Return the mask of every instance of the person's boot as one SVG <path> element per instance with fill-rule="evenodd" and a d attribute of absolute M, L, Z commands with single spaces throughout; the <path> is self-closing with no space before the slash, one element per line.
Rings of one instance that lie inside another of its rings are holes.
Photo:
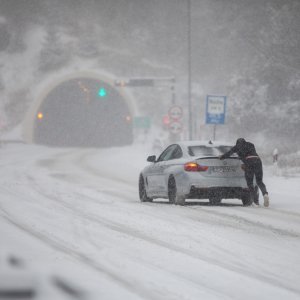
<path fill-rule="evenodd" d="M 263 196 L 264 200 L 264 206 L 267 207 L 269 206 L 269 197 L 267 193 Z"/>

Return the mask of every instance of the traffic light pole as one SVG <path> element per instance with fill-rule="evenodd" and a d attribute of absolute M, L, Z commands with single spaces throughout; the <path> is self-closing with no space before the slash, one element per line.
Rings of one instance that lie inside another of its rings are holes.
<path fill-rule="evenodd" d="M 170 88 L 171 94 L 171 105 L 174 107 L 176 104 L 175 81 L 176 83 L 175 77 L 161 77 L 156 78 L 154 77 L 148 78 L 136 77 L 138 78 L 119 79 L 115 80 L 114 84 L 118 87 L 166 87 Z M 170 142 L 174 142 L 179 140 L 179 134 L 177 133 L 173 133 L 169 131 L 169 138 Z"/>
<path fill-rule="evenodd" d="M 175 79 L 174 77 L 168 78 L 170 77 L 164 78 L 154 78 L 156 77 L 150 78 L 144 78 L 138 77 L 140 78 L 132 78 L 124 80 L 125 79 L 119 80 L 115 80 L 114 85 L 120 87 L 156 87 L 167 86 L 165 85 L 157 85 L 157 83 L 171 82 L 171 104 L 174 105 L 176 104 L 175 83 Z"/>
<path fill-rule="evenodd" d="M 174 78 L 173 84 L 171 86 L 172 100 L 171 98 L 172 105 L 175 105 L 176 103 L 175 87 L 175 83 L 174 85 L 175 81 L 175 80 Z"/>
<path fill-rule="evenodd" d="M 188 110 L 189 136 L 189 140 L 193 140 L 193 123 L 192 108 L 191 89 L 191 0 L 187 0 L 187 21 L 188 19 L 187 26 L 187 43 L 188 41 L 187 50 L 188 70 L 188 79 L 187 77 L 188 83 Z"/>

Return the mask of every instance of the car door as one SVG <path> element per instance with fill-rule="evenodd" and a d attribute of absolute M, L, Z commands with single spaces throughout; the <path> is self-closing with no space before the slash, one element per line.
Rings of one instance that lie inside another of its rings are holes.
<path fill-rule="evenodd" d="M 165 162 L 171 157 L 173 152 L 176 147 L 176 145 L 171 145 L 165 149 L 154 164 L 151 166 L 151 170 L 149 170 L 146 180 L 147 180 L 148 188 L 148 192 L 150 196 L 150 194 L 153 196 L 158 196 L 162 195 L 163 191 L 165 190 L 163 176 L 164 171 L 165 167 Z"/>
<path fill-rule="evenodd" d="M 160 164 L 160 168 L 159 181 L 162 182 L 162 191 L 164 195 L 168 195 L 168 181 L 170 174 L 171 174 L 175 171 L 174 167 L 178 166 L 179 162 L 179 159 L 181 159 L 183 155 L 182 149 L 179 145 L 175 144 L 172 148 L 172 152 L 169 156 L 165 156 L 161 162 Z M 179 163 L 182 164 L 182 162 Z"/>

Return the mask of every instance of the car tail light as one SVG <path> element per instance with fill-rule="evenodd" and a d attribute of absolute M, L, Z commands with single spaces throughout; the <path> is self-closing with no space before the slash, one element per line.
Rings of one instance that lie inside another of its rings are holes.
<path fill-rule="evenodd" d="M 202 166 L 194 162 L 189 162 L 184 165 L 184 170 L 190 172 L 201 172 L 206 171 L 208 170 L 208 166 Z"/>

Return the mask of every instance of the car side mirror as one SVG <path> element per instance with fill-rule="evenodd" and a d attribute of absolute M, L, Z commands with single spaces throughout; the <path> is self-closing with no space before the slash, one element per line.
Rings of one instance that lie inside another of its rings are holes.
<path fill-rule="evenodd" d="M 152 156 L 148 156 L 147 161 L 150 162 L 155 162 L 156 160 L 156 156 L 154 155 L 150 155 Z"/>

